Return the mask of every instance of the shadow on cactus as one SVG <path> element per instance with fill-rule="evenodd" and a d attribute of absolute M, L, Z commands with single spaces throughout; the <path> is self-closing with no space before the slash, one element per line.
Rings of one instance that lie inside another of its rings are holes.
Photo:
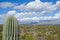
<path fill-rule="evenodd" d="M 13 16 L 8 16 L 10 17 L 6 18 L 3 29 L 3 40 L 19 40 L 19 32 L 18 23 L 17 19 Z"/>

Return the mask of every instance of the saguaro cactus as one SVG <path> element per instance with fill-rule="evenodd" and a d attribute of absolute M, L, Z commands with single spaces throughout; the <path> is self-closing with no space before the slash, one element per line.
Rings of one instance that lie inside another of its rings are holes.
<path fill-rule="evenodd" d="M 17 20 L 14 16 L 10 16 L 6 19 L 3 29 L 3 40 L 19 40 L 18 29 L 18 24 Z"/>

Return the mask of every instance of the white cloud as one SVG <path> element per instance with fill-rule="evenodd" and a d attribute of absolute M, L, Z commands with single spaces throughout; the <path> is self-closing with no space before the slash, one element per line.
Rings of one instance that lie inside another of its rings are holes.
<path fill-rule="evenodd" d="M 56 4 L 57 8 L 58 7 L 60 6 L 60 1 L 57 1 Z"/>
<path fill-rule="evenodd" d="M 9 11 L 7 14 L 7 16 L 14 15 L 17 13 L 16 11 L 12 10 L 13 11 Z"/>
<path fill-rule="evenodd" d="M 56 17 L 60 17 L 60 12 L 56 13 L 58 14 L 55 14 Z"/>
<path fill-rule="evenodd" d="M 16 3 L 6 2 L 2 2 L 1 4 L 0 2 L 0 7 L 3 8 L 7 8 L 12 7 L 16 5 Z"/>
<path fill-rule="evenodd" d="M 33 23 L 36 22 L 41 24 L 44 24 L 44 21 L 46 24 L 49 24 L 49 23 L 52 24 L 53 23 L 54 24 L 55 22 L 58 22 L 58 21 L 60 22 L 59 20 L 60 20 L 60 16 L 59 16 L 60 15 L 59 12 L 54 15 L 54 16 L 40 16 L 40 17 L 35 14 L 35 12 L 26 12 L 26 13 L 24 12 L 19 13 L 16 11 L 15 10 L 9 11 L 7 14 L 0 15 L 0 23 L 4 22 L 5 18 L 8 17 L 9 15 L 14 15 L 20 23 L 20 24 Z M 49 20 L 50 22 L 47 22 Z M 46 20 L 47 20 L 47 21 Z M 46 21 L 46 22 L 45 21 Z"/>
<path fill-rule="evenodd" d="M 46 11 L 44 10 L 49 11 L 55 10 L 55 5 L 51 5 L 53 4 L 50 2 L 51 3 L 47 2 L 44 3 L 39 0 L 34 0 L 36 1 L 31 2 L 26 5 L 25 4 L 25 3 L 14 7 L 14 9 L 18 9 L 26 11 L 36 11 L 40 10 L 39 11 L 41 10 Z"/>
<path fill-rule="evenodd" d="M 45 2 L 45 3 L 42 2 L 38 0 L 34 0 L 36 1 L 31 2 L 26 5 L 25 4 L 25 3 L 14 7 L 14 9 L 20 9 L 18 10 L 29 11 L 27 12 L 22 12 L 18 13 L 18 12 L 14 10 L 10 11 L 6 14 L 5 15 L 7 16 L 1 15 L 0 16 L 1 19 L 0 20 L 3 18 L 3 20 L 5 16 L 6 17 L 10 15 L 14 15 L 21 24 L 25 24 L 28 23 L 26 24 L 30 23 L 34 23 L 35 22 L 39 24 L 60 24 L 60 11 L 59 13 L 60 10 L 57 9 L 59 9 L 60 9 L 59 7 L 60 7 L 60 1 L 57 1 L 56 4 L 52 5 L 52 3 Z M 55 16 L 47 16 L 47 14 L 51 14 L 52 12 L 52 15 L 55 10 L 56 12 L 56 10 L 58 11 L 53 15 Z M 38 11 L 38 12 L 37 13 L 37 11 Z M 1 17 L 2 16 L 4 17 Z"/>
<path fill-rule="evenodd" d="M 28 13 L 30 17 L 30 14 L 32 15 L 35 16 L 44 16 L 48 14 L 52 13 L 56 10 L 58 10 L 60 6 L 59 7 L 60 1 L 57 1 L 56 4 L 53 5 L 51 1 L 50 3 L 48 2 L 41 2 L 40 0 L 36 0 L 32 2 L 30 2 L 27 4 L 25 4 L 25 3 L 14 7 L 14 9 L 25 11 L 31 12 L 36 12 L 34 13 L 31 14 L 31 13 Z M 35 13 L 37 12 L 35 11 L 39 12 L 40 13 Z M 25 14 L 24 13 L 24 15 L 25 15 Z M 38 14 L 39 14 L 40 15 L 38 15 Z"/>
<path fill-rule="evenodd" d="M 3 24 L 6 16 L 4 15 L 6 14 L 1 14 L 0 17 L 0 24 Z"/>

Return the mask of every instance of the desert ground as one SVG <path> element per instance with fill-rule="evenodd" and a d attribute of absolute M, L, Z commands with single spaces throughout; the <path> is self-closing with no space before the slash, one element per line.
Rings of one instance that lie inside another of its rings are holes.
<path fill-rule="evenodd" d="M 21 25 L 19 26 L 20 36 L 20 40 L 60 40 L 60 26 L 47 26 L 35 25 Z M 0 25 L 0 40 L 2 40 L 2 37 L 3 25 Z"/>

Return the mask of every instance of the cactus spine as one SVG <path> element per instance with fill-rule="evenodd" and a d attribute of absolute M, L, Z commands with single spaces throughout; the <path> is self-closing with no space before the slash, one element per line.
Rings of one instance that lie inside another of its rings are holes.
<path fill-rule="evenodd" d="M 17 20 L 14 16 L 10 16 L 6 19 L 3 29 L 3 40 L 19 40 L 18 29 L 18 24 Z"/>

